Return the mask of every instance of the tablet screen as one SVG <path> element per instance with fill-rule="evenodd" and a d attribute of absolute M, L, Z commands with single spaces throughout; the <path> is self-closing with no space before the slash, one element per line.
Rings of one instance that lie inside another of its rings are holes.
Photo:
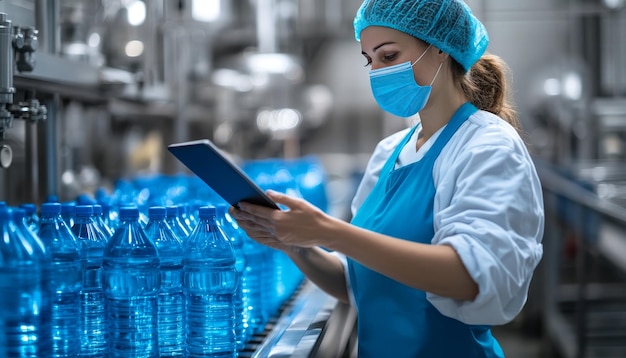
<path fill-rule="evenodd" d="M 220 149 L 207 139 L 172 144 L 167 147 L 169 151 L 190 170 L 212 188 L 216 193 L 233 206 L 237 206 L 239 202 L 247 202 L 272 208 L 278 209 L 278 206 L 266 195 L 264 191 L 260 188 L 232 161 L 222 153 Z"/>

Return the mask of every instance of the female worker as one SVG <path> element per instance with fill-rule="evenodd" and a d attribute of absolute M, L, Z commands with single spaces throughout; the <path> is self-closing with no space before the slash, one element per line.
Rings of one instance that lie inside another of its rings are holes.
<path fill-rule="evenodd" d="M 383 110 L 405 118 L 419 113 L 420 123 L 382 140 L 377 146 L 353 201 L 353 218 L 350 224 L 329 216 L 305 201 L 270 191 L 270 198 L 289 208 L 283 211 L 242 203 L 239 209 L 231 208 L 231 213 L 252 239 L 285 252 L 311 281 L 330 294 L 355 306 L 358 313 L 358 348 L 360 357 L 503 357 L 502 349 L 492 335 L 488 326 L 507 323 L 519 313 L 525 303 L 532 274 L 542 255 L 543 207 L 540 184 L 530 156 L 518 132 L 518 124 L 506 94 L 504 64 L 497 56 L 484 54 L 488 43 L 486 30 L 462 0 L 364 0 L 354 20 L 356 39 L 360 41 L 363 55 L 371 66 L 370 80 L 374 96 Z"/>

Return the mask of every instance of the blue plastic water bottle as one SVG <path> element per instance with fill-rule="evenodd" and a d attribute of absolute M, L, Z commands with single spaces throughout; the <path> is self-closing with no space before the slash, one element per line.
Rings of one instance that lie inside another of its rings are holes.
<path fill-rule="evenodd" d="M 184 244 L 184 256 L 183 260 L 184 274 L 183 282 L 186 302 L 186 313 L 187 340 L 186 351 L 188 357 L 236 357 L 237 353 L 234 327 L 235 312 L 233 304 L 233 299 L 237 286 L 237 272 L 235 266 L 235 255 L 231 242 L 223 236 L 216 223 L 216 207 L 201 207 L 199 211 L 199 224 Z"/>
<path fill-rule="evenodd" d="M 74 224 L 75 212 L 76 203 L 74 202 L 63 202 L 62 205 L 61 211 L 61 215 L 67 226 L 71 228 Z"/>
<path fill-rule="evenodd" d="M 109 201 L 104 199 L 98 199 L 97 201 L 98 205 L 101 205 L 103 213 L 102 214 L 102 219 L 103 221 L 111 230 L 113 232 L 115 228 L 113 225 L 113 220 L 112 222 L 110 214 L 111 212 L 111 205 Z"/>
<path fill-rule="evenodd" d="M 261 333 L 264 329 L 267 318 L 264 312 L 262 293 L 263 292 L 262 279 L 263 270 L 265 266 L 264 261 L 265 252 L 266 248 L 252 239 L 240 228 L 238 229 L 244 239 L 244 251 L 246 255 L 246 266 L 242 280 L 242 287 L 245 303 L 248 313 L 248 322 L 250 334 Z"/>
<path fill-rule="evenodd" d="M 261 275 L 263 267 L 264 251 L 264 247 L 253 240 L 247 235 L 232 216 L 227 212 L 224 216 L 225 221 L 225 225 L 230 225 L 235 234 L 239 237 L 243 244 L 243 250 L 245 257 L 245 266 L 243 274 L 240 278 L 240 283 L 244 304 L 244 324 L 248 337 L 253 334 L 260 333 L 263 329 L 265 324 L 262 303 L 262 295 Z"/>
<path fill-rule="evenodd" d="M 32 237 L 25 236 L 14 220 L 12 209 L 6 206 L 0 206 L 0 233 L 3 237 L 0 241 L 0 323 L 0 357 L 46 357 L 50 355 L 49 334 L 49 308 L 45 300 L 47 295 L 44 271 L 49 263 L 49 257 L 40 248 L 43 244 L 33 241 Z M 24 211 L 18 220 L 23 220 Z"/>
<path fill-rule="evenodd" d="M 46 256 L 49 261 L 50 257 L 43 243 L 39 238 L 36 233 L 36 231 L 31 230 L 28 224 L 28 220 L 27 215 L 25 210 L 21 208 L 12 208 L 12 216 L 16 226 L 19 232 L 25 237 L 26 241 L 31 243 L 34 249 L 38 250 L 42 256 Z"/>
<path fill-rule="evenodd" d="M 249 336 L 248 309 L 244 304 L 243 289 L 242 285 L 244 272 L 246 267 L 246 261 L 244 253 L 244 244 L 243 239 L 227 219 L 229 204 L 220 204 L 216 205 L 217 211 L 217 222 L 219 227 L 227 238 L 231 241 L 235 254 L 235 266 L 239 280 L 238 281 L 237 289 L 234 296 L 235 320 L 235 331 L 237 343 L 237 349 L 242 351 Z"/>
<path fill-rule="evenodd" d="M 103 209 L 101 205 L 99 204 L 93 204 L 94 216 L 94 220 L 99 229 L 105 233 L 109 238 L 113 235 L 114 230 L 104 221 Z"/>
<path fill-rule="evenodd" d="M 276 289 L 278 285 L 278 276 L 280 268 L 276 264 L 278 251 L 266 246 L 261 246 L 262 254 L 262 263 L 260 279 L 261 283 L 261 305 L 263 309 L 263 322 L 264 326 L 268 322 L 270 318 L 274 317 L 278 308 L 277 290 Z M 263 330 L 265 327 L 261 327 Z"/>
<path fill-rule="evenodd" d="M 121 207 L 120 212 L 120 223 L 108 243 L 104 251 L 103 266 L 103 286 L 106 298 L 109 329 L 109 357 L 139 358 L 146 357 L 159 358 L 158 327 L 158 296 L 160 285 L 159 258 L 155 244 L 147 237 L 139 223 L 139 211 L 137 207 Z"/>
<path fill-rule="evenodd" d="M 52 307 L 51 326 L 52 348 L 51 357 L 78 357 L 80 350 L 80 327 L 78 323 L 81 315 L 80 310 L 81 271 L 80 246 L 70 228 L 66 225 L 61 216 L 61 203 L 44 203 L 41 207 L 41 214 L 38 235 L 51 256 L 51 262 L 48 273 Z"/>
<path fill-rule="evenodd" d="M 187 203 L 182 205 L 182 212 L 181 219 L 182 221 L 188 229 L 188 232 L 191 233 L 197 224 L 198 220 L 195 214 L 196 209 L 192 203 Z"/>
<path fill-rule="evenodd" d="M 36 204 L 32 203 L 24 203 L 19 205 L 20 208 L 25 210 L 26 212 L 26 222 L 27 226 L 32 230 L 30 231 L 36 232 L 38 231 L 39 221 L 40 221 L 39 217 L 37 213 L 37 208 Z"/>
<path fill-rule="evenodd" d="M 181 220 L 180 213 L 180 207 L 176 205 L 166 206 L 166 220 L 169 225 L 179 239 L 184 243 L 190 234 L 190 232 L 186 226 L 185 226 Z"/>
<path fill-rule="evenodd" d="M 74 224 L 71 228 L 79 243 L 81 248 L 82 278 L 82 285 L 80 297 L 81 303 L 81 357 L 92 357 L 96 356 L 103 357 L 107 352 L 108 333 L 106 319 L 105 300 L 102 285 L 102 267 L 103 253 L 108 237 L 96 227 L 93 214 L 93 205 L 77 205 L 75 209 L 75 215 Z"/>
<path fill-rule="evenodd" d="M 165 207 L 154 206 L 148 209 L 149 221 L 145 229 L 146 234 L 156 245 L 160 260 L 161 283 L 158 304 L 158 331 L 160 353 L 162 357 L 183 357 L 185 353 L 184 345 L 185 341 L 185 327 L 184 323 L 185 311 L 185 306 L 182 283 L 182 269 L 183 249 L 182 242 L 178 239 L 165 221 L 166 211 Z"/>

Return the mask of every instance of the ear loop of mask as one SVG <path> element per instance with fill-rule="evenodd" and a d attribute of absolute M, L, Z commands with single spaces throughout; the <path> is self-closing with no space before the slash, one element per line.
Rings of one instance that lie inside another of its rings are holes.
<path fill-rule="evenodd" d="M 435 74 L 429 86 L 432 86 L 434 83 L 436 79 L 438 74 L 440 71 L 442 67 L 444 62 L 442 61 L 439 66 L 438 69 Z"/>
<path fill-rule="evenodd" d="M 429 44 L 429 45 L 426 49 L 415 62 L 412 63 L 411 66 L 412 67 L 425 56 L 427 52 L 432 46 L 432 44 Z M 443 61 L 442 61 L 439 66 L 429 86 L 432 86 L 438 75 L 443 65 Z M 442 53 L 442 50 L 439 50 L 439 53 Z"/>
<path fill-rule="evenodd" d="M 432 44 L 429 44 L 429 45 L 426 50 L 422 53 L 416 61 L 411 64 L 411 68 L 412 67 L 426 55 L 427 51 L 431 48 Z"/>

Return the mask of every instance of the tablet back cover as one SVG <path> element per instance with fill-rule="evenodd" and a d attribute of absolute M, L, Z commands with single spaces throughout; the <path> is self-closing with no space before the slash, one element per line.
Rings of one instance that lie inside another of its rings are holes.
<path fill-rule="evenodd" d="M 174 144 L 168 146 L 169 151 L 195 174 L 214 190 L 218 194 L 230 204 L 236 206 L 240 202 L 246 202 L 278 209 L 278 207 L 237 165 L 228 158 L 208 139 L 192 141 Z"/>

